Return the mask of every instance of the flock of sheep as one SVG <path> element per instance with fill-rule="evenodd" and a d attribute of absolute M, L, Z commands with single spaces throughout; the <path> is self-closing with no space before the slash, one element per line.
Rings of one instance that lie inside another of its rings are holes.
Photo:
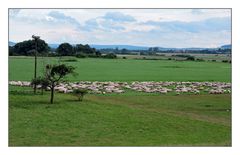
<path fill-rule="evenodd" d="M 185 93 L 200 94 L 201 92 L 205 92 L 211 94 L 218 94 L 231 93 L 231 83 L 219 82 L 175 82 L 171 81 L 167 82 L 139 82 L 137 81 L 129 83 L 125 82 L 99 82 L 97 81 L 93 82 L 87 81 L 83 81 L 81 82 L 76 82 L 62 83 L 58 84 L 55 88 L 55 91 L 63 93 L 72 93 L 74 89 L 86 89 L 91 93 L 101 94 L 112 93 L 123 93 L 127 90 L 131 90 L 141 92 L 166 94 L 170 92 L 174 92 L 178 95 Z M 32 83 L 25 81 L 10 81 L 9 83 L 10 85 L 19 86 L 26 86 L 30 87 Z M 38 86 L 39 89 L 42 86 Z M 48 91 L 51 88 L 47 88 Z"/>

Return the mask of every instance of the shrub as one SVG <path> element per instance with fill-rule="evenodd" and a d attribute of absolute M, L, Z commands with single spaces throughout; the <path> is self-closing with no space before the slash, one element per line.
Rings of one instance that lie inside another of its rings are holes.
<path fill-rule="evenodd" d="M 89 54 L 91 55 L 86 55 L 90 58 L 98 58 L 98 56 L 96 55 Z"/>
<path fill-rule="evenodd" d="M 215 58 L 214 60 L 213 58 L 212 62 L 216 62 Z"/>
<path fill-rule="evenodd" d="M 73 92 L 74 95 L 77 96 L 79 101 L 82 101 L 84 96 L 85 95 L 89 92 L 88 91 L 87 89 L 74 89 Z"/>
<path fill-rule="evenodd" d="M 127 59 L 125 56 L 121 58 L 126 59 Z"/>
<path fill-rule="evenodd" d="M 37 85 L 41 86 L 42 92 L 43 95 L 43 89 L 47 89 L 47 88 L 49 84 L 48 80 L 46 78 L 42 77 L 37 77 L 36 79 L 32 79 L 31 84 L 32 86 Z"/>
<path fill-rule="evenodd" d="M 48 53 L 47 57 L 48 56 L 49 57 L 55 57 L 59 55 L 55 54 L 57 53 L 52 52 Z"/>
<path fill-rule="evenodd" d="M 228 60 L 222 60 L 222 62 L 227 63 L 228 63 Z"/>
<path fill-rule="evenodd" d="M 195 60 L 195 57 L 193 56 L 188 56 L 186 59 L 186 60 L 193 61 Z"/>
<path fill-rule="evenodd" d="M 204 59 L 200 58 L 195 59 L 198 61 L 204 61 Z"/>
<path fill-rule="evenodd" d="M 106 54 L 104 57 L 104 58 L 108 58 L 113 59 L 118 58 L 116 57 L 118 56 L 113 53 L 108 53 L 110 54 Z"/>
<path fill-rule="evenodd" d="M 168 58 L 168 60 L 172 60 L 172 58 Z"/>
<path fill-rule="evenodd" d="M 178 54 L 176 55 L 171 55 L 173 56 L 186 58 L 191 57 L 193 56 L 190 55 Z"/>
<path fill-rule="evenodd" d="M 77 56 L 75 57 L 80 58 L 86 58 L 86 55 L 82 53 L 80 53 L 75 55 Z"/>

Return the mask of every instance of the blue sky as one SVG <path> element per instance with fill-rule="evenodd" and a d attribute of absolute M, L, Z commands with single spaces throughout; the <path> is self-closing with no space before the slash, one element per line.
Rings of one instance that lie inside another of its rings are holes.
<path fill-rule="evenodd" d="M 218 47 L 222 45 L 231 43 L 231 11 L 228 9 L 9 9 L 9 40 L 15 42 L 26 40 L 31 38 L 32 34 L 38 35 L 48 43 L 58 43 L 67 42 L 75 44 L 77 43 L 88 44 L 103 44 L 107 45 L 118 44 L 131 45 L 148 46 L 171 47 Z"/>

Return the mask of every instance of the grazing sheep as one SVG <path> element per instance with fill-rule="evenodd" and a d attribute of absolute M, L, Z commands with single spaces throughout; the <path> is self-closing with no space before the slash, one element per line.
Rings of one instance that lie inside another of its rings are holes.
<path fill-rule="evenodd" d="M 79 82 L 59 83 L 54 89 L 58 92 L 66 93 L 70 93 L 75 89 L 86 89 L 90 91 L 90 93 L 121 93 L 125 92 L 124 89 L 128 89 L 140 92 L 153 93 L 159 93 L 166 94 L 174 90 L 178 96 L 180 93 L 185 93 L 189 92 L 195 94 L 199 94 L 202 92 L 207 92 L 210 94 L 216 94 L 231 93 L 231 83 L 217 82 L 188 82 L 190 81 L 182 82 L 172 82 L 174 81 L 158 82 L 150 81 L 146 82 L 142 82 L 134 81 L 130 83 L 124 82 L 111 82 L 113 81 L 105 82 L 100 82 L 96 81 L 92 82 L 88 81 L 83 81 Z M 30 86 L 30 82 L 24 81 L 9 81 L 9 85 L 25 87 Z M 41 88 L 40 84 L 37 88 Z M 50 90 L 49 86 L 46 90 Z"/>

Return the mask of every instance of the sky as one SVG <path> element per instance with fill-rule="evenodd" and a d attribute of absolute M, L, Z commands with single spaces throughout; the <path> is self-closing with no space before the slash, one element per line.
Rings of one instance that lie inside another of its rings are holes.
<path fill-rule="evenodd" d="M 18 42 L 25 40 L 29 40 L 33 34 L 39 36 L 48 43 L 60 43 L 67 42 L 73 44 L 87 44 L 110 45 L 127 45 L 148 46 L 152 46 L 178 48 L 201 47 L 212 48 L 231 43 L 231 9 L 9 9 L 9 41 Z"/>

